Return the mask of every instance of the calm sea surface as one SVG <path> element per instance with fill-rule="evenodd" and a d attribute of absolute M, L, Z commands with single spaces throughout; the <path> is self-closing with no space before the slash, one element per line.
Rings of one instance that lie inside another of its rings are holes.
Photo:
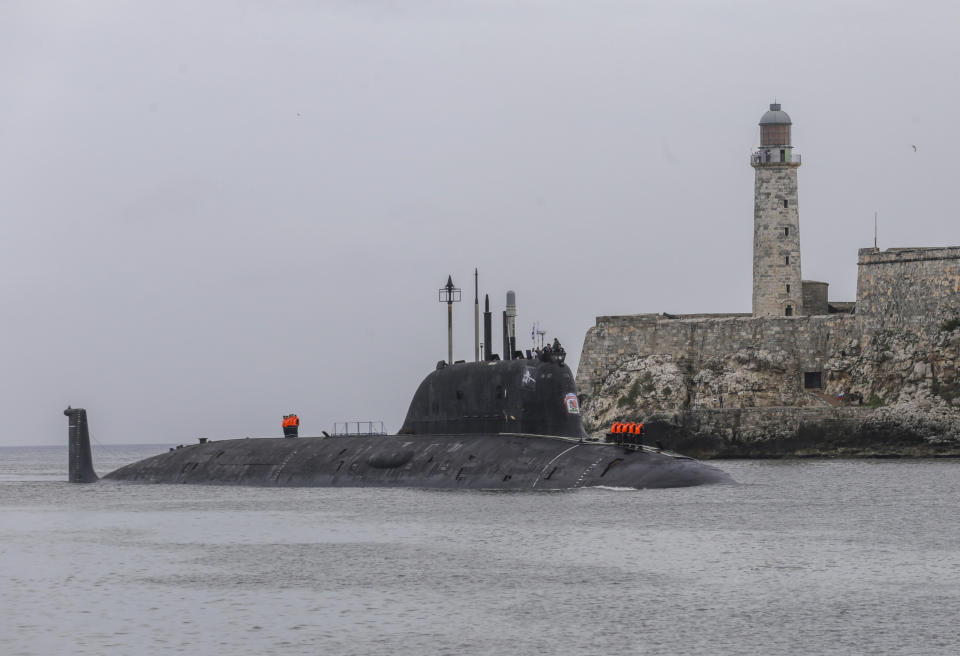
<path fill-rule="evenodd" d="M 66 448 L 1 448 L 0 453 L 0 654 L 406 654 L 960 654 L 960 461 L 719 461 L 741 484 L 657 491 L 590 489 L 567 492 L 508 493 L 362 489 L 290 489 L 66 483 Z M 99 448 L 93 453 L 98 472 L 165 450 L 163 446 Z"/>

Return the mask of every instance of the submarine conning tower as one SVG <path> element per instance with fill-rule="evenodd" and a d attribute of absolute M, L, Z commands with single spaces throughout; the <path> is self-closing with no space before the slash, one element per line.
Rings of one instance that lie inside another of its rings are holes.
<path fill-rule="evenodd" d="M 537 359 L 515 359 L 447 365 L 443 363 L 423 380 L 413 397 L 400 434 L 431 434 L 518 433 L 583 438 L 587 436 L 582 424 L 573 373 L 565 364 Z"/>

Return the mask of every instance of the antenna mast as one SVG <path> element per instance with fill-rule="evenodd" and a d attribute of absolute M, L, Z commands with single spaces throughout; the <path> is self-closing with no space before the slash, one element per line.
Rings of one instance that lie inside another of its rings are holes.
<path fill-rule="evenodd" d="M 439 302 L 448 304 L 448 364 L 453 365 L 452 338 L 452 303 L 461 301 L 461 290 L 455 287 L 452 281 L 452 276 L 448 276 L 448 280 L 446 285 L 439 289 L 438 296 Z"/>
<path fill-rule="evenodd" d="M 475 267 L 475 350 L 475 362 L 479 362 L 480 352 L 480 325 L 479 312 L 478 289 L 478 269 Z"/>

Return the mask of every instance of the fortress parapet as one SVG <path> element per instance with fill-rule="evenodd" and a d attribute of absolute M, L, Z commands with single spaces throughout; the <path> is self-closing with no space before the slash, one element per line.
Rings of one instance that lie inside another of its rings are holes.
<path fill-rule="evenodd" d="M 883 321 L 916 320 L 935 322 L 960 317 L 960 247 L 931 247 L 927 248 L 891 248 L 882 251 L 870 248 L 860 249 L 858 255 L 857 315 L 875 317 Z"/>

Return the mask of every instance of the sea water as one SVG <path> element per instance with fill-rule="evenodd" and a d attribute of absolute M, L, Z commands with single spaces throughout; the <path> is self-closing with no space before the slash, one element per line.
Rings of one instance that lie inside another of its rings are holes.
<path fill-rule="evenodd" d="M 66 448 L 0 448 L 0 654 L 410 654 L 960 654 L 960 461 L 869 461 L 865 460 L 723 461 L 713 463 L 729 472 L 739 484 L 663 490 L 586 489 L 563 492 L 432 491 L 404 489 L 265 489 L 236 487 L 66 483 Z M 100 474 L 167 447 L 101 447 L 93 454 Z"/>

